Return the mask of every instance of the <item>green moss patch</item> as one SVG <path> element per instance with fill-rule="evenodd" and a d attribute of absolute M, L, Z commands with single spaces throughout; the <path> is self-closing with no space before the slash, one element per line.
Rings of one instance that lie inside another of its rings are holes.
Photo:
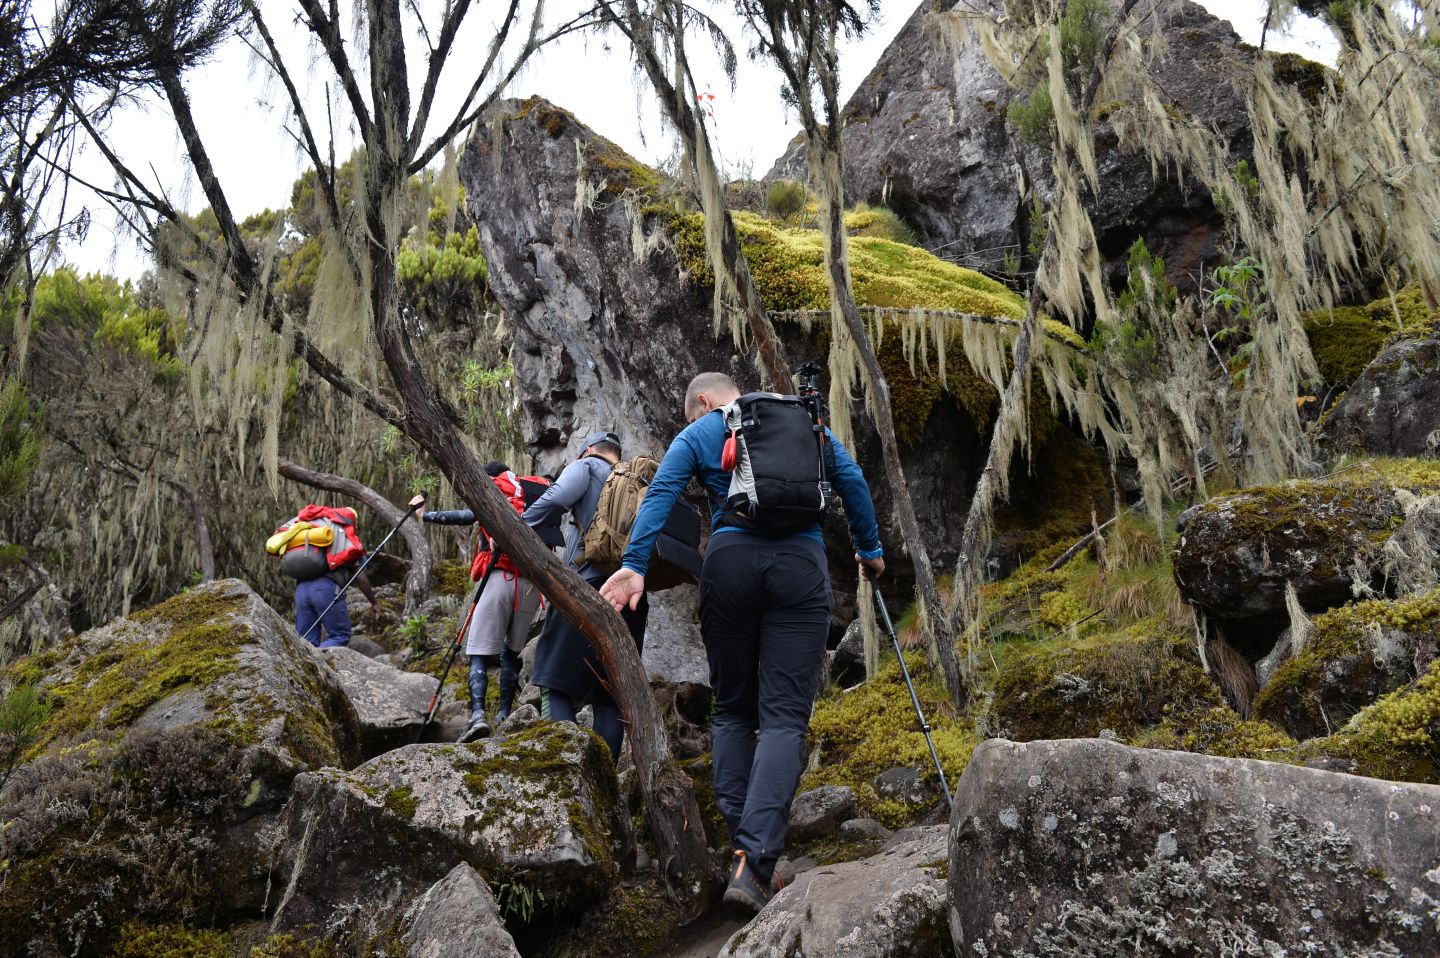
<path fill-rule="evenodd" d="M 996 734 L 1019 741 L 1051 738 L 1092 737 L 1107 729 L 1124 738 L 1182 712 L 1202 711 L 1222 704 L 1218 688 L 1203 670 L 1189 637 L 1157 626 L 1135 629 L 1010 657 L 998 677 L 988 717 Z"/>
<path fill-rule="evenodd" d="M 110 958 L 234 958 L 235 946 L 228 934 L 220 931 L 189 928 L 180 924 L 150 925 L 130 921 L 121 929 L 119 937 L 110 952 Z"/>
<path fill-rule="evenodd" d="M 473 584 L 470 577 L 468 565 L 458 560 L 445 560 L 435 564 L 432 571 L 433 589 L 438 594 L 459 597 L 467 596 Z"/>
<path fill-rule="evenodd" d="M 1321 373 L 1328 385 L 1345 387 L 1353 383 L 1381 351 L 1392 336 L 1414 337 L 1426 335 L 1435 328 L 1438 317 L 1430 313 L 1419 286 L 1407 286 L 1396 293 L 1393 300 L 1387 296 L 1363 305 L 1313 311 L 1304 316 L 1304 327 Z"/>
<path fill-rule="evenodd" d="M 71 679 L 46 686 L 45 695 L 53 710 L 31 755 L 36 754 L 56 741 L 76 737 L 86 732 L 125 729 L 157 703 L 185 689 L 204 688 L 235 669 L 240 649 L 248 640 L 248 627 L 234 621 L 233 614 L 244 605 L 233 597 L 209 593 L 179 596 L 133 618 L 170 631 L 160 642 L 117 635 L 110 645 L 80 662 Z"/>
<path fill-rule="evenodd" d="M 952 310 L 983 316 L 1019 318 L 1024 314 L 1023 300 L 1001 283 L 945 261 L 920 248 L 876 236 L 854 236 L 849 243 L 856 301 L 863 306 Z M 822 310 L 831 307 L 824 267 L 823 241 L 819 230 L 781 227 L 759 215 L 737 211 L 733 216 L 741 246 L 767 310 Z M 705 249 L 703 217 L 698 213 L 677 214 L 663 209 L 685 272 L 695 281 L 706 286 L 714 284 Z M 847 228 L 862 228 L 873 219 L 873 210 L 848 214 Z"/>
<path fill-rule="evenodd" d="M 895 766 L 918 768 L 928 781 L 935 782 L 934 766 L 898 665 L 891 656 L 874 679 L 849 692 L 835 691 L 824 696 L 815 706 L 810 726 L 810 745 L 819 752 L 818 767 L 803 776 L 800 791 L 830 784 L 850 786 L 856 792 L 860 814 L 878 819 L 892 828 L 907 824 L 912 810 L 903 803 L 879 799 L 872 786 L 873 777 Z M 937 678 L 918 653 L 907 653 L 907 660 L 949 784 L 955 785 L 978 741 L 968 720 L 956 716 Z"/>
<path fill-rule="evenodd" d="M 1414 684 L 1385 696 L 1358 714 L 1337 734 L 1303 744 L 1298 751 L 1302 757 L 1335 757 L 1352 761 L 1355 773 L 1385 779 L 1440 784 L 1440 659 Z"/>

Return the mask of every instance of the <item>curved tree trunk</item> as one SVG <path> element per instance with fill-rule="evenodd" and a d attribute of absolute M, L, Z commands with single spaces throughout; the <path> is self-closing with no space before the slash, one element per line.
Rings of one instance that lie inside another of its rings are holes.
<path fill-rule="evenodd" d="M 580 626 L 601 658 L 628 731 L 648 823 L 662 855 L 662 874 L 673 894 L 697 915 L 714 871 L 691 779 L 675 763 L 662 717 L 653 698 L 641 657 L 620 615 L 577 572 L 554 555 L 516 513 L 463 442 L 426 377 L 400 321 L 396 277 L 397 225 L 394 209 L 409 180 L 402 130 L 382 123 L 367 144 L 365 214 L 368 238 L 365 254 L 370 267 L 370 301 L 377 345 L 401 402 L 403 432 L 431 457 L 485 528 L 526 577 L 537 584 L 558 611 Z M 371 93 L 379 116 L 407 116 L 409 111 L 404 44 L 399 28 L 399 0 L 369 0 Z"/>
<path fill-rule="evenodd" d="M 281 457 L 277 463 L 277 471 L 281 476 L 305 485 L 353 498 L 375 511 L 391 526 L 398 524 L 405 515 L 405 510 L 394 504 L 374 490 L 355 479 L 308 469 Z M 432 586 L 433 554 L 423 527 L 418 522 L 400 524 L 400 531 L 410 551 L 411 565 L 406 581 L 406 600 L 403 614 L 408 618 L 430 594 Z"/>

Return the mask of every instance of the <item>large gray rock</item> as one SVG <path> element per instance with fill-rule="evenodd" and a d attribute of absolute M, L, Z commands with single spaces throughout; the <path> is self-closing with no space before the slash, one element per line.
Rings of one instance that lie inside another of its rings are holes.
<path fill-rule="evenodd" d="M 598 900 L 614 879 L 629 842 L 628 822 L 618 802 L 614 767 L 603 741 L 570 723 L 538 722 L 504 737 L 461 746 L 413 745 L 390 752 L 351 771 L 327 770 L 297 778 L 284 851 L 286 882 L 272 924 L 277 930 L 316 926 L 378 931 L 393 912 L 464 861 L 493 882 L 521 882 L 534 897 L 537 913 L 572 912 Z"/>
<path fill-rule="evenodd" d="M 484 879 L 468 864 L 462 863 L 418 898 L 405 913 L 400 939 L 408 958 L 519 958 L 519 953 L 503 922 L 496 899 Z"/>
<path fill-rule="evenodd" d="M 1432 338 L 1397 342 L 1382 350 L 1326 417 L 1323 430 L 1325 440 L 1336 452 L 1394 456 L 1440 456 L 1440 339 Z"/>
<path fill-rule="evenodd" d="M 642 657 L 651 681 L 708 685 L 710 679 L 707 659 L 698 629 L 698 588 L 692 585 L 683 585 L 651 596 Z"/>
<path fill-rule="evenodd" d="M 355 709 L 359 720 L 362 751 L 366 757 L 373 757 L 395 748 L 415 742 L 437 684 L 437 679 L 423 674 L 403 671 L 383 662 L 369 658 L 352 648 L 335 647 L 319 650 L 319 654 L 336 676 Z M 441 700 L 441 706 L 452 706 L 459 700 L 454 686 L 446 688 Z"/>
<path fill-rule="evenodd" d="M 1358 567 L 1366 586 L 1376 568 L 1381 546 L 1406 514 L 1395 489 L 1385 482 L 1344 476 L 1333 480 L 1307 480 L 1219 495 L 1181 515 L 1181 530 L 1174 554 L 1174 575 L 1183 597 L 1227 625 L 1226 638 L 1254 659 L 1268 653 L 1288 619 L 1285 600 L 1287 586 L 1294 588 L 1301 608 L 1313 614 L 1351 601 Z"/>
<path fill-rule="evenodd" d="M 719 958 L 938 958 L 952 955 L 945 914 L 946 827 L 935 826 L 901 833 L 889 847 L 873 857 L 805 871 L 774 897 L 751 923 L 731 937 Z"/>
<path fill-rule="evenodd" d="M 37 757 L 14 773 L 0 802 L 0 951 L 4 954 L 101 954 L 126 921 L 164 922 L 198 912 L 220 924 L 260 914 L 272 875 L 273 835 L 297 774 L 308 768 L 357 762 L 357 719 L 338 682 L 287 624 L 241 581 L 223 580 L 203 585 L 147 610 L 88 632 L 17 667 L 35 673 L 52 711 L 41 728 Z"/>
<path fill-rule="evenodd" d="M 1069 958 L 1106 958 L 1119 954 L 1181 958 L 1220 954 L 1345 956 L 1434 954 L 1440 903 L 1440 789 L 1263 762 L 1136 749 L 1103 740 L 1042 741 L 1023 744 L 994 739 L 978 747 L 957 788 L 950 828 L 949 907 L 956 954 L 999 956 L 1065 955 Z"/>
<path fill-rule="evenodd" d="M 987 61 L 978 39 L 967 36 L 964 25 L 947 37 L 938 26 L 936 13 L 954 8 L 958 24 L 977 14 L 999 14 L 1001 0 L 970 0 L 936 3 L 924 0 L 851 98 L 845 108 L 846 200 L 890 206 L 915 228 L 923 244 L 965 265 L 1000 270 L 1005 254 L 1022 255 L 1028 244 L 1030 210 L 1019 198 L 1016 182 L 1030 178 L 1048 200 L 1051 189 L 1048 158 L 1016 137 L 1005 121 L 1013 92 Z M 1206 190 L 1154 178 L 1148 158 L 1117 149 L 1114 134 L 1103 128 L 1096 151 L 1101 186 L 1090 206 L 1102 255 L 1123 268 L 1126 250 L 1138 235 L 1164 259 L 1173 277 L 1185 282 L 1204 273 L 1217 253 L 1223 225 Z M 1254 50 L 1243 46 L 1231 28 L 1192 2 L 1163 0 L 1159 20 L 1168 48 L 1152 68 L 1168 99 L 1183 114 L 1219 131 L 1240 155 L 1249 150 L 1250 137 L 1244 102 L 1230 79 L 1253 63 Z M 766 177 L 805 177 L 805 145 L 796 141 Z"/>

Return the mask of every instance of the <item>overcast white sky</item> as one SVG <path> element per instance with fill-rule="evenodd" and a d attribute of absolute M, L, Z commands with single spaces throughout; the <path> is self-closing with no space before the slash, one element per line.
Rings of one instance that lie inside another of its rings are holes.
<path fill-rule="evenodd" d="M 189 75 L 197 118 L 233 204 L 241 216 L 285 204 L 302 165 L 293 144 L 281 129 L 282 113 L 266 104 L 279 102 L 284 91 L 266 86 L 244 45 L 232 41 L 217 59 Z M 637 84 L 623 49 L 610 50 L 598 39 L 571 37 L 544 50 L 511 87 L 512 96 L 542 95 L 574 112 L 583 121 L 639 158 L 653 163 L 672 152 L 649 94 Z M 780 103 L 778 77 L 766 64 L 747 60 L 737 22 L 725 21 L 741 55 L 738 83 L 733 93 L 716 63 L 697 63 L 697 80 L 715 94 L 713 133 L 729 173 L 762 175 L 799 129 Z M 181 146 L 167 112 L 157 104 L 127 109 L 112 124 L 112 137 L 134 170 L 153 169 L 158 180 L 192 213 L 205 205 L 198 189 L 189 184 Z M 93 221 L 88 240 L 64 252 L 69 261 L 82 271 L 101 271 L 134 278 L 146 269 L 149 262 L 132 237 L 118 237 L 110 210 L 84 195 L 71 198 L 92 207 Z M 883 0 L 881 18 L 861 41 L 848 44 L 840 55 L 846 96 L 862 80 L 916 7 L 916 0 Z M 1268 47 L 1298 52 L 1324 62 L 1333 61 L 1335 45 L 1326 27 L 1301 19 L 1287 36 L 1268 38 Z M 1242 38 L 1257 43 L 1262 5 L 1250 0 L 1199 0 L 1212 13 L 1231 22 Z M 297 63 L 310 63 L 305 36 L 290 25 L 289 0 L 263 0 L 273 28 Z M 102 159 L 92 151 L 80 161 L 85 177 L 107 187 L 115 180 Z M 328 75 L 316 63 L 307 95 L 322 105 Z M 479 46 L 461 44 L 453 66 L 457 77 L 463 74 L 465 52 Z M 567 4 L 550 3 L 548 20 L 555 23 Z M 475 4 L 487 18 L 491 3 Z M 475 15 L 477 36 L 485 20 Z"/>

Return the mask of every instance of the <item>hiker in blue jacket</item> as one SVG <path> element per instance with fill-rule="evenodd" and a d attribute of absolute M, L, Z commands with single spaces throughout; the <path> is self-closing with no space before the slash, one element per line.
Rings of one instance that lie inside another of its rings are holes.
<path fill-rule="evenodd" d="M 692 478 L 699 477 L 714 503 L 711 535 L 700 584 L 700 624 L 715 699 L 712 721 L 715 798 L 736 849 L 724 900 L 759 910 L 770 897 L 774 868 L 784 846 L 790 808 L 804 764 L 804 738 L 821 671 L 832 606 L 827 560 L 820 523 L 794 533 L 768 534 L 739 528 L 723 509 L 732 475 L 721 466 L 727 436 L 723 408 L 741 396 L 735 382 L 724 373 L 702 373 L 691 382 L 685 398 L 685 414 L 690 423 L 671 443 L 640 506 L 621 567 L 601 588 L 602 596 L 622 612 L 643 601 L 648 558 L 673 503 Z M 827 430 L 825 473 L 843 502 L 858 561 L 876 576 L 885 569 L 869 487 L 858 465 Z"/>
<path fill-rule="evenodd" d="M 553 607 L 537 640 L 531 680 L 542 689 L 541 717 L 572 722 L 585 703 L 592 706 L 594 731 L 608 744 L 613 756 L 619 758 L 624 730 L 618 707 L 606 687 L 606 669 L 582 629 Z M 554 524 L 564 512 L 569 512 L 575 521 L 567 527 L 565 561 L 574 566 L 584 535 L 596 512 L 602 488 L 622 453 L 620 441 L 613 432 L 599 431 L 585 438 L 580 458 L 568 465 L 546 492 L 527 509 L 521 518 L 529 525 L 536 528 Z M 621 612 L 638 650 L 642 645 L 649 604 L 641 599 Z M 575 570 L 596 590 L 605 581 L 605 573 L 583 562 Z"/>

